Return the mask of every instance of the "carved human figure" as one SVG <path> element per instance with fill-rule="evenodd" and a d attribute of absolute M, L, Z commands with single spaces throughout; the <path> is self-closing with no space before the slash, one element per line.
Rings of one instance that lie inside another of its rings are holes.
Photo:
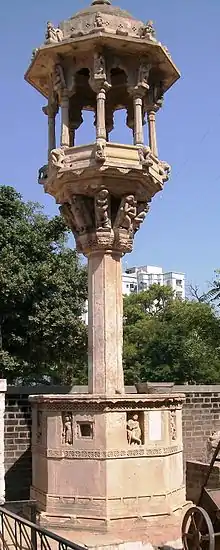
<path fill-rule="evenodd" d="M 111 223 L 110 216 L 109 212 L 110 208 L 109 193 L 107 189 L 101 189 L 97 194 L 95 197 L 95 207 L 96 225 L 97 229 L 107 229 L 107 230 L 111 229 Z"/>
<path fill-rule="evenodd" d="M 149 20 L 145 25 L 142 30 L 142 37 L 148 37 L 152 39 L 155 39 L 155 30 L 153 25 L 153 21 L 151 20 Z"/>
<path fill-rule="evenodd" d="M 120 207 L 117 215 L 116 218 L 114 226 L 126 229 L 130 231 L 133 227 L 133 221 L 136 216 L 137 212 L 137 202 L 134 196 L 135 195 L 128 195 L 122 199 Z"/>
<path fill-rule="evenodd" d="M 84 233 L 89 230 L 92 226 L 92 222 L 90 214 L 86 204 L 85 205 L 84 199 L 80 196 L 74 195 L 71 200 L 70 207 L 74 220 L 74 224 L 76 227 L 78 233 L 80 234 Z"/>
<path fill-rule="evenodd" d="M 97 76 L 104 76 L 105 72 L 105 62 L 104 58 L 100 53 L 96 53 L 94 56 L 94 75 Z"/>
<path fill-rule="evenodd" d="M 98 12 L 95 17 L 94 25 L 99 28 L 103 27 L 104 23 L 103 19 L 100 12 Z"/>
<path fill-rule="evenodd" d="M 128 420 L 127 425 L 127 435 L 128 443 L 131 444 L 136 444 L 141 445 L 141 431 L 140 424 L 138 418 L 138 414 L 134 414 L 132 418 Z"/>
<path fill-rule="evenodd" d="M 149 75 L 151 67 L 151 65 L 146 63 L 142 63 L 139 68 L 138 81 L 141 84 L 148 85 Z"/>
<path fill-rule="evenodd" d="M 104 161 L 106 157 L 105 152 L 105 147 L 103 143 L 99 143 L 99 141 L 96 145 L 96 148 L 95 157 L 97 161 Z"/>
<path fill-rule="evenodd" d="M 71 445 L 73 442 L 73 435 L 72 418 L 71 414 L 67 414 L 69 413 L 63 415 L 63 426 L 62 439 L 63 443 Z"/>
<path fill-rule="evenodd" d="M 139 158 L 141 163 L 146 166 L 150 166 L 153 165 L 153 161 L 151 158 L 151 151 L 150 147 L 146 146 L 144 147 L 139 148 Z"/>
<path fill-rule="evenodd" d="M 135 233 L 136 232 L 139 230 L 140 226 L 143 222 L 149 210 L 149 205 L 145 202 L 138 202 L 137 205 L 137 213 L 134 219 L 134 225 L 133 223 L 134 229 Z"/>
<path fill-rule="evenodd" d="M 54 42 L 61 42 L 63 39 L 63 33 L 61 29 L 57 28 L 54 27 L 50 21 L 47 22 L 47 27 L 45 37 L 47 43 Z"/>

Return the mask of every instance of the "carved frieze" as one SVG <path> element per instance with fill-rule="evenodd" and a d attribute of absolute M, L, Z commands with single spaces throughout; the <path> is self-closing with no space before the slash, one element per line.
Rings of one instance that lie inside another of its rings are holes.
<path fill-rule="evenodd" d="M 137 445 L 133 448 L 129 447 L 128 449 L 117 449 L 107 450 L 93 449 L 89 450 L 81 449 L 48 449 L 46 451 L 46 456 L 49 458 L 56 458 L 79 459 L 104 459 L 125 458 L 129 457 L 133 458 L 137 457 L 160 456 L 167 456 L 172 455 L 178 453 L 182 451 L 182 447 L 178 445 L 179 446 L 163 447 L 159 447 L 149 448 L 142 445 Z"/>
<path fill-rule="evenodd" d="M 170 432 L 172 441 L 176 440 L 177 436 L 176 416 L 176 411 L 175 409 L 170 411 Z"/>

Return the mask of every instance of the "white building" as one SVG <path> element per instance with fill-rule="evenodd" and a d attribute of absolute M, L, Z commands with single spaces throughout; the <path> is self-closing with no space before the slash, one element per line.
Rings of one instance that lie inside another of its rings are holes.
<path fill-rule="evenodd" d="M 182 273 L 174 272 L 172 271 L 163 273 L 162 267 L 150 266 L 142 266 L 136 267 L 127 268 L 125 272 L 122 275 L 122 289 L 123 295 L 129 295 L 132 293 L 137 293 L 147 289 L 153 284 L 158 284 L 162 286 L 170 286 L 174 293 L 177 298 L 184 300 L 185 298 L 185 275 Z M 88 302 L 86 302 L 85 308 L 85 312 L 83 315 L 83 319 L 86 324 L 88 324 Z"/>
<path fill-rule="evenodd" d="M 139 267 L 134 267 L 126 269 L 122 276 L 122 290 L 124 295 L 129 295 L 133 292 L 139 292 L 147 289 L 153 284 L 157 284 L 166 286 L 170 286 L 174 293 L 177 298 L 181 299 L 185 299 L 185 275 L 182 273 L 174 272 L 172 271 L 163 273 L 162 267 L 150 266 L 141 266 Z"/>

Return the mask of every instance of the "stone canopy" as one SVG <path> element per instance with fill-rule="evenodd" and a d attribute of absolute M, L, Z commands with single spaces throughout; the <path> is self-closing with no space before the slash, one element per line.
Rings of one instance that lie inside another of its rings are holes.
<path fill-rule="evenodd" d="M 59 56 L 64 57 L 78 55 L 79 51 L 84 53 L 100 48 L 115 50 L 117 55 L 134 56 L 140 56 L 145 59 L 149 58 L 152 64 L 151 75 L 152 80 L 161 84 L 162 93 L 166 92 L 181 75 L 172 60 L 167 47 L 158 42 L 152 20 L 145 23 L 136 19 L 126 11 L 111 5 L 110 0 L 94 0 L 91 6 L 78 12 L 67 20 L 61 22 L 58 28 L 54 27 L 52 23 L 48 22 L 44 43 L 33 51 L 31 63 L 24 78 L 41 93 L 47 98 L 49 94 L 48 77 L 48 67 L 54 63 L 54 57 Z"/>

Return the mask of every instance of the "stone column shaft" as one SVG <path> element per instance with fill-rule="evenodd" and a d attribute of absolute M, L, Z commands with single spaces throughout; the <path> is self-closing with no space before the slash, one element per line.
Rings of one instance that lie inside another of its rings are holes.
<path fill-rule="evenodd" d="M 142 146 L 144 144 L 143 131 L 143 126 L 142 105 L 142 98 L 140 97 L 134 97 L 134 145 Z"/>
<path fill-rule="evenodd" d="M 101 89 L 97 94 L 97 103 L 96 124 L 96 136 L 97 140 L 101 139 L 102 140 L 106 140 L 106 135 L 105 114 L 105 107 L 106 93 L 104 89 Z"/>
<path fill-rule="evenodd" d="M 121 254 L 116 252 L 105 253 L 101 251 L 97 251 L 90 254 L 88 258 L 88 287 L 89 291 L 88 310 L 88 332 L 89 376 L 89 393 L 98 394 L 113 395 L 116 393 L 124 393 L 124 385 L 122 361 L 123 327 L 122 313 L 123 307 L 121 270 Z"/>
<path fill-rule="evenodd" d="M 69 146 L 70 142 L 69 131 L 69 100 L 68 95 L 66 90 L 65 89 L 62 93 L 61 106 L 61 146 Z"/>
<path fill-rule="evenodd" d="M 49 113 L 48 116 L 48 157 L 51 151 L 52 150 L 56 148 L 56 144 L 55 125 L 55 113 Z"/>
<path fill-rule="evenodd" d="M 158 157 L 158 152 L 156 134 L 156 119 L 155 112 L 154 110 L 150 110 L 148 113 L 148 123 L 149 141 L 149 145 L 152 152 L 155 157 Z"/>

